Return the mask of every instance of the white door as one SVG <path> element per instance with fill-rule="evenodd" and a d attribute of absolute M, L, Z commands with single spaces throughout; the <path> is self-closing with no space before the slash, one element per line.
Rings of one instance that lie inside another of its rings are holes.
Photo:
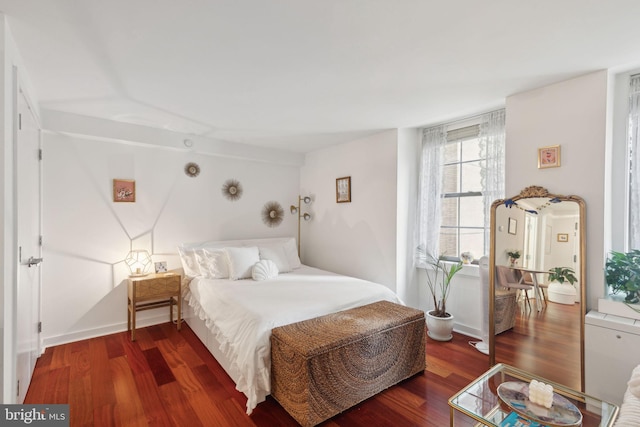
<path fill-rule="evenodd" d="M 18 112 L 16 137 L 17 205 L 17 236 L 19 264 L 18 268 L 16 296 L 17 300 L 16 315 L 16 343 L 17 357 L 16 374 L 18 382 L 17 387 L 17 403 L 23 402 L 40 349 L 39 323 L 40 319 L 40 295 L 41 223 L 41 200 L 40 131 L 33 113 L 21 90 L 17 97 Z"/>

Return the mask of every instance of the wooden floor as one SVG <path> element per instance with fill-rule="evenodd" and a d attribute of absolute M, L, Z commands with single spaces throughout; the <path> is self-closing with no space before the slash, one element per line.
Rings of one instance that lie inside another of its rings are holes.
<path fill-rule="evenodd" d="M 195 426 L 297 426 L 296 422 L 270 397 L 256 408 L 250 417 L 245 414 L 246 397 L 235 390 L 234 384 L 186 324 L 179 333 L 171 323 L 138 329 L 136 342 L 131 343 L 128 333 L 121 333 L 49 348 L 38 360 L 25 403 L 70 403 L 71 426 Z M 448 398 L 489 368 L 488 357 L 469 345 L 470 337 L 454 334 L 453 340 L 445 343 L 427 340 L 427 368 L 425 373 L 412 377 L 322 424 L 326 426 L 428 426 L 441 427 L 449 425 Z M 517 340 L 530 341 L 515 329 L 510 345 L 517 345 Z M 543 359 L 556 358 L 560 355 L 554 349 L 546 349 Z M 470 420 L 456 417 L 456 425 L 471 426 Z M 534 316 L 527 321 L 535 323 L 545 316 Z M 555 368 L 549 367 L 545 375 L 555 372 Z M 510 362 L 508 351 L 502 361 Z M 520 329 L 524 327 L 524 319 L 519 319 Z"/>

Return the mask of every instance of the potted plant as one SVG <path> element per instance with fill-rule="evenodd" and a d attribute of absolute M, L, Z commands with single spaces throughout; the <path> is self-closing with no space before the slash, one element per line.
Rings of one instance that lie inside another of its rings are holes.
<path fill-rule="evenodd" d="M 506 251 L 509 258 L 511 268 L 512 267 L 514 267 L 517 262 L 517 260 L 521 257 L 521 253 L 520 250 L 516 249 L 511 249 Z"/>
<path fill-rule="evenodd" d="M 426 270 L 427 283 L 434 305 L 434 309 L 428 312 L 426 316 L 426 320 L 428 329 L 428 334 L 432 339 L 440 341 L 446 341 L 451 340 L 452 336 L 453 324 L 454 317 L 446 311 L 446 304 L 449 293 L 452 280 L 456 273 L 462 269 L 462 262 L 453 263 L 443 261 L 442 257 L 436 257 L 428 255 L 426 258 L 426 263 L 429 268 Z"/>
<path fill-rule="evenodd" d="M 568 267 L 554 267 L 549 270 L 549 276 L 548 301 L 570 305 L 575 303 L 577 292 L 573 285 L 577 280 L 574 270 Z"/>
<path fill-rule="evenodd" d="M 630 303 L 639 303 L 640 279 L 640 250 L 635 249 L 627 253 L 612 251 L 606 262 L 605 271 L 606 282 L 614 295 L 621 292 L 626 293 L 625 302 Z"/>

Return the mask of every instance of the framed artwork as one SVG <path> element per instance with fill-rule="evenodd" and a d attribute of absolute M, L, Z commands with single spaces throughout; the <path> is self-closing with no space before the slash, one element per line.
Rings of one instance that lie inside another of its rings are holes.
<path fill-rule="evenodd" d="M 560 242 L 568 242 L 568 234 L 566 233 L 558 233 L 557 236 L 557 241 Z"/>
<path fill-rule="evenodd" d="M 508 221 L 508 233 L 514 235 L 517 233 L 517 220 L 513 218 L 509 218 Z"/>
<path fill-rule="evenodd" d="M 167 271 L 167 265 L 165 261 L 160 261 L 162 262 L 156 262 L 154 263 L 155 267 L 155 272 L 158 273 L 166 273 Z"/>
<path fill-rule="evenodd" d="M 351 202 L 351 177 L 336 178 L 336 202 L 339 203 Z"/>
<path fill-rule="evenodd" d="M 538 149 L 538 168 L 542 169 L 547 168 L 559 167 L 561 165 L 560 146 L 556 145 L 557 146 L 553 146 L 543 147 Z"/>
<path fill-rule="evenodd" d="M 113 179 L 113 202 L 135 202 L 135 181 L 133 180 Z"/>

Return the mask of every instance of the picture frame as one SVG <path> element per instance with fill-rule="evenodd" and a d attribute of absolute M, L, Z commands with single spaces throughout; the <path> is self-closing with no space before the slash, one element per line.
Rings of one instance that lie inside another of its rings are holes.
<path fill-rule="evenodd" d="M 508 229 L 507 227 L 508 234 L 510 234 L 515 235 L 517 232 L 517 220 L 514 218 L 509 218 L 508 221 Z"/>
<path fill-rule="evenodd" d="M 549 168 L 560 167 L 561 163 L 561 156 L 560 145 L 542 147 L 538 149 L 538 168 L 541 169 Z"/>
<path fill-rule="evenodd" d="M 135 202 L 136 196 L 135 184 L 135 180 L 121 179 L 113 179 L 113 202 Z"/>
<path fill-rule="evenodd" d="M 346 203 L 351 202 L 351 176 L 347 177 L 336 178 L 336 203 Z"/>
<path fill-rule="evenodd" d="M 557 241 L 560 242 L 568 242 L 569 238 L 568 233 L 558 233 L 557 236 Z"/>
<path fill-rule="evenodd" d="M 161 261 L 159 262 L 155 262 L 154 264 L 155 268 L 155 272 L 156 274 L 161 273 L 165 273 L 168 271 L 167 268 L 167 264 L 165 261 Z"/>

